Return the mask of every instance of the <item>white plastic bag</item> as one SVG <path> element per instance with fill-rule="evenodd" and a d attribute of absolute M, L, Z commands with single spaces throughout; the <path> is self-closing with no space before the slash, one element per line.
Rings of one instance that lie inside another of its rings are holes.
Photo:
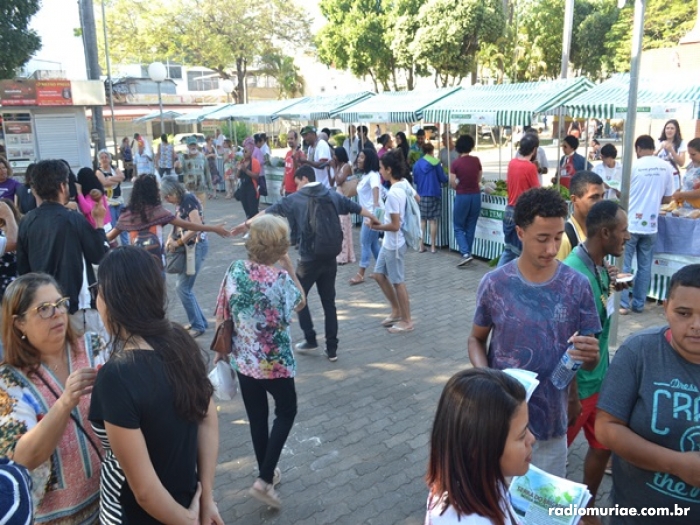
<path fill-rule="evenodd" d="M 238 384 L 235 372 L 229 362 L 219 361 L 215 367 L 208 376 L 214 388 L 214 395 L 221 401 L 225 401 L 232 400 L 238 394 Z"/>

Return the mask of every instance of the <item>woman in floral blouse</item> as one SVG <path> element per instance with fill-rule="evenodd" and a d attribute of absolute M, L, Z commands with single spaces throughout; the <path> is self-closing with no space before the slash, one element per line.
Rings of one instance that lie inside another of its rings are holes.
<path fill-rule="evenodd" d="M 282 504 L 274 488 L 279 482 L 282 473 L 276 467 L 282 450 L 293 424 L 297 409 L 294 380 L 296 365 L 291 344 L 290 325 L 294 311 L 298 311 L 306 305 L 304 295 L 287 252 L 289 246 L 287 222 L 273 215 L 264 215 L 252 221 L 246 245 L 248 260 L 234 261 L 226 272 L 218 297 L 216 311 L 217 324 L 233 318 L 234 330 L 232 356 L 218 354 L 215 361 L 230 359 L 237 372 L 242 396 L 249 420 L 253 445 L 259 468 L 259 475 L 249 492 L 255 498 L 277 509 Z M 270 432 L 268 428 L 268 392 L 275 400 L 275 419 Z M 281 268 L 273 267 L 276 262 Z"/>
<path fill-rule="evenodd" d="M 56 525 L 96 524 L 99 500 L 100 453 L 97 439 L 87 419 L 91 391 L 96 375 L 95 367 L 105 363 L 104 343 L 95 334 L 87 333 L 82 339 L 74 336 L 68 318 L 68 298 L 63 296 L 53 278 L 46 274 L 30 273 L 17 278 L 6 290 L 2 308 L 2 336 L 5 349 L 5 360 L 0 368 L 0 457 L 6 456 L 30 470 L 33 483 L 33 497 L 36 510 L 35 523 L 48 523 Z"/>

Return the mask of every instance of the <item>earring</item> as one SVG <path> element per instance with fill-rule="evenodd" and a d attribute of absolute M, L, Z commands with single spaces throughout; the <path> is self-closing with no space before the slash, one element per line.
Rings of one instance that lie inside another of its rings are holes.
<path fill-rule="evenodd" d="M 26 334 L 22 334 L 21 338 L 22 340 L 26 340 L 27 339 Z"/>

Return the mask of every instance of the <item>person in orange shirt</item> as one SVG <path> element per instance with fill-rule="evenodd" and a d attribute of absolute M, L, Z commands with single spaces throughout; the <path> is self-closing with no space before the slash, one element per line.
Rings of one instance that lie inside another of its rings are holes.
<path fill-rule="evenodd" d="M 300 165 L 299 161 L 307 159 L 299 144 L 299 134 L 294 130 L 289 130 L 287 134 L 287 144 L 290 149 L 286 154 L 285 159 L 283 183 L 280 188 L 280 194 L 282 197 L 293 194 L 297 190 L 294 174 Z M 298 246 L 299 238 L 299 229 L 294 217 L 290 216 L 288 220 L 290 228 L 290 239 L 293 246 Z"/>

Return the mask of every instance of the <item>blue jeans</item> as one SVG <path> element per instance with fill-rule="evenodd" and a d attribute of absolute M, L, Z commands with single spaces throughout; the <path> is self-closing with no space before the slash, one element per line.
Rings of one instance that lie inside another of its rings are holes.
<path fill-rule="evenodd" d="M 124 208 L 123 204 L 114 206 L 110 205 L 109 208 L 111 220 L 111 224 L 112 228 L 116 227 L 117 222 Z M 130 244 L 129 236 L 128 232 L 122 231 L 119 236 L 120 244 L 126 246 Z"/>
<path fill-rule="evenodd" d="M 359 267 L 365 269 L 369 267 L 370 263 L 370 257 L 374 256 L 375 262 L 378 257 L 380 248 L 379 241 L 379 232 L 371 229 L 363 222 L 361 228 L 360 238 L 361 244 L 361 255 Z"/>
<path fill-rule="evenodd" d="M 631 233 L 631 238 L 627 242 L 625 246 L 623 268 L 623 272 L 628 273 L 631 271 L 632 264 L 635 254 L 637 259 L 637 269 L 633 283 L 631 307 L 633 311 L 642 312 L 651 283 L 651 269 L 653 257 L 653 250 L 655 245 L 657 234 L 639 234 Z M 629 291 L 623 291 L 621 295 L 621 307 L 630 309 Z"/>
<path fill-rule="evenodd" d="M 195 281 L 208 252 L 208 240 L 201 240 L 196 244 L 195 257 L 195 274 L 190 276 L 184 272 L 177 275 L 176 291 L 185 311 L 192 329 L 202 331 L 208 329 L 208 323 L 198 303 L 193 291 Z"/>
<path fill-rule="evenodd" d="M 513 260 L 517 259 L 520 255 L 522 250 L 522 244 L 517 234 L 516 227 L 513 219 L 514 209 L 512 206 L 507 206 L 504 213 L 503 224 L 503 228 L 505 247 L 503 252 L 500 257 L 498 264 L 498 268 Z"/>
<path fill-rule="evenodd" d="M 474 240 L 477 223 L 480 214 L 481 206 L 481 193 L 474 194 L 460 194 L 456 195 L 454 200 L 453 223 L 455 237 L 458 244 L 460 253 L 464 256 L 472 254 L 472 248 Z"/>

